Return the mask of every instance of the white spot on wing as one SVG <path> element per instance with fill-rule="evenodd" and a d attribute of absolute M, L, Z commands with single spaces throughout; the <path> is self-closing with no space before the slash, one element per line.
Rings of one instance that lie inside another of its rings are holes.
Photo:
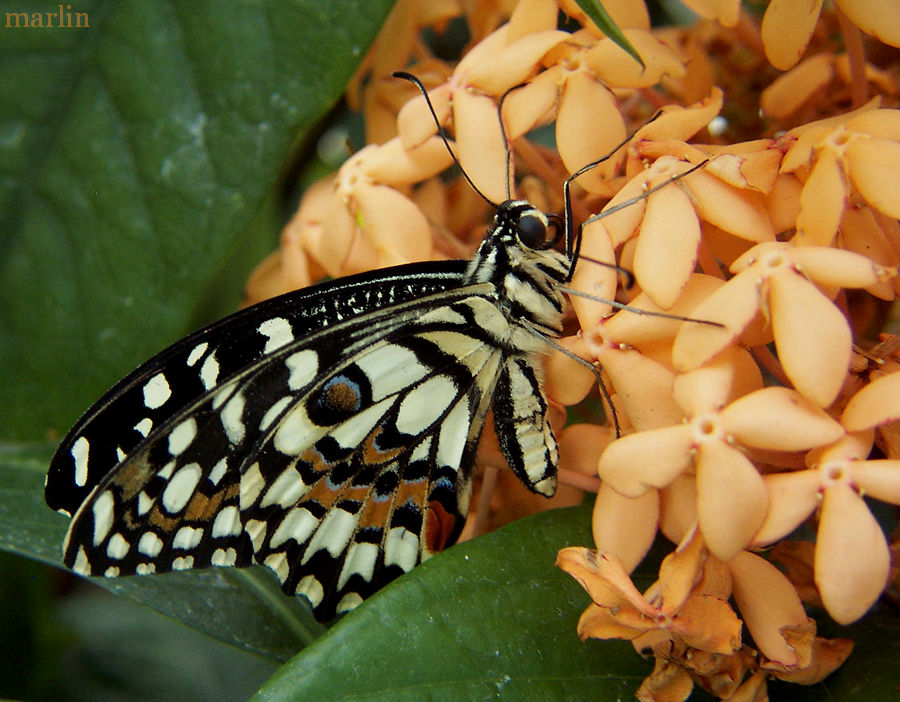
<path fill-rule="evenodd" d="M 209 390 L 215 386 L 217 381 L 220 368 L 214 354 L 210 354 L 203 363 L 200 370 L 200 379 L 205 389 Z"/>
<path fill-rule="evenodd" d="M 152 429 L 153 423 L 150 418 L 143 418 L 136 424 L 132 427 L 143 436 L 146 437 Z"/>
<path fill-rule="evenodd" d="M 336 606 L 336 611 L 338 614 L 347 612 L 359 606 L 363 601 L 361 596 L 355 592 L 349 592 L 343 596 Z"/>
<path fill-rule="evenodd" d="M 225 549 L 219 548 L 213 552 L 210 561 L 213 566 L 231 566 L 235 565 L 237 557 L 236 549 L 232 548 Z"/>
<path fill-rule="evenodd" d="M 221 480 L 225 475 L 227 471 L 227 458 L 223 457 L 215 464 L 208 475 L 208 479 L 213 485 L 217 486 Z"/>
<path fill-rule="evenodd" d="M 468 438 L 471 425 L 471 418 L 467 396 L 463 395 L 455 405 L 441 424 L 436 457 L 438 466 L 449 466 L 455 468 L 459 467 L 464 449 Z"/>
<path fill-rule="evenodd" d="M 372 543 L 354 543 L 349 549 L 338 582 L 338 590 L 342 589 L 352 575 L 357 573 L 367 582 L 371 582 L 379 551 L 378 546 Z"/>
<path fill-rule="evenodd" d="M 105 490 L 95 499 L 92 507 L 94 523 L 93 543 L 96 547 L 105 539 L 112 525 L 114 517 L 114 499 L 112 494 L 109 490 Z"/>
<path fill-rule="evenodd" d="M 290 374 L 289 379 L 289 388 L 294 391 L 299 390 L 311 383 L 318 373 L 318 356 L 316 352 L 311 349 L 306 349 L 293 354 L 284 360 Z"/>
<path fill-rule="evenodd" d="M 148 574 L 152 574 L 156 572 L 156 565 L 153 563 L 141 563 L 136 566 L 135 573 L 143 575 Z"/>
<path fill-rule="evenodd" d="M 296 470 L 289 466 L 271 483 L 260 503 L 260 507 L 267 507 L 274 504 L 286 508 L 296 503 L 299 498 L 307 491 L 307 487 Z"/>
<path fill-rule="evenodd" d="M 322 520 L 319 527 L 310 541 L 301 563 L 305 564 L 315 553 L 324 548 L 332 557 L 338 557 L 345 549 L 356 527 L 358 517 L 338 508 L 334 508 L 329 511 Z"/>
<path fill-rule="evenodd" d="M 403 347 L 391 344 L 387 344 L 358 359 L 356 363 L 366 375 L 371 385 L 373 401 L 377 401 L 383 398 L 397 393 L 422 379 L 429 373 L 429 369 L 421 364 L 413 352 Z"/>
<path fill-rule="evenodd" d="M 83 575 L 90 575 L 91 573 L 90 565 L 84 547 L 80 546 L 76 555 L 72 568 L 74 571 Z"/>
<path fill-rule="evenodd" d="M 265 482 L 261 474 L 258 462 L 253 464 L 242 474 L 240 482 L 239 499 L 240 508 L 242 511 L 247 509 L 255 503 L 260 493 L 265 485 Z"/>
<path fill-rule="evenodd" d="M 288 540 L 293 539 L 299 544 L 303 544 L 309 537 L 319 522 L 306 508 L 296 508 L 287 513 L 271 537 L 270 548 L 276 548 Z"/>
<path fill-rule="evenodd" d="M 317 606 L 322 602 L 324 595 L 324 591 L 322 586 L 314 575 L 307 575 L 299 581 L 295 594 L 304 596 L 309 600 L 313 607 Z"/>
<path fill-rule="evenodd" d="M 174 549 L 187 550 L 195 549 L 201 542 L 203 535 L 203 529 L 186 526 L 182 526 L 176 533 L 172 543 Z"/>
<path fill-rule="evenodd" d="M 156 409 L 162 406 L 171 396 L 171 389 L 167 380 L 163 373 L 159 373 L 154 376 L 144 385 L 143 390 L 144 405 L 150 409 Z"/>
<path fill-rule="evenodd" d="M 358 446 L 369 434 L 388 410 L 397 400 L 393 397 L 388 397 L 351 417 L 335 428 L 331 433 L 331 437 L 344 447 L 349 448 Z"/>
<path fill-rule="evenodd" d="M 389 530 L 385 543 L 385 553 L 384 562 L 385 566 L 397 565 L 405 572 L 410 571 L 417 563 L 419 552 L 419 541 L 416 535 L 403 527 L 394 527 Z"/>
<path fill-rule="evenodd" d="M 120 560 L 126 556 L 130 548 L 130 543 L 119 533 L 115 533 L 110 539 L 107 546 L 107 556 L 116 560 Z"/>
<path fill-rule="evenodd" d="M 245 405 L 245 396 L 240 393 L 235 393 L 233 397 L 226 403 L 220 414 L 221 421 L 229 440 L 232 444 L 236 444 L 242 441 L 246 433 L 242 418 Z"/>
<path fill-rule="evenodd" d="M 138 551 L 143 554 L 152 558 L 154 558 L 159 555 L 163 547 L 163 542 L 154 532 L 148 531 L 141 536 L 138 543 Z"/>
<path fill-rule="evenodd" d="M 196 436 L 197 432 L 197 426 L 195 418 L 188 418 L 173 428 L 168 438 L 168 449 L 171 455 L 176 456 L 182 453 L 190 444 Z"/>
<path fill-rule="evenodd" d="M 260 430 L 265 431 L 292 400 L 292 396 L 285 396 L 274 403 L 265 413 L 260 422 Z"/>
<path fill-rule="evenodd" d="M 287 561 L 285 552 L 277 552 L 266 557 L 264 564 L 276 573 L 280 581 L 284 582 L 287 578 L 289 574 L 289 567 Z"/>
<path fill-rule="evenodd" d="M 426 380 L 409 392 L 403 399 L 400 405 L 396 422 L 397 429 L 401 432 L 412 435 L 418 434 L 426 429 L 440 417 L 448 405 L 457 395 L 457 389 L 451 378 L 445 375 L 436 375 Z"/>
<path fill-rule="evenodd" d="M 193 367 L 205 353 L 208 347 L 208 342 L 202 342 L 193 348 L 187 359 L 187 365 Z"/>
<path fill-rule="evenodd" d="M 303 404 L 298 404 L 283 417 L 275 433 L 273 440 L 274 447 L 284 455 L 299 455 L 316 441 L 321 434 L 321 430 L 314 425 L 309 419 Z"/>
<path fill-rule="evenodd" d="M 188 570 L 194 567 L 194 559 L 193 555 L 188 555 L 186 556 L 180 556 L 172 560 L 172 570 L 177 571 Z"/>
<path fill-rule="evenodd" d="M 263 322 L 258 328 L 258 332 L 268 338 L 263 353 L 267 354 L 293 341 L 293 333 L 289 322 L 285 318 L 276 317 Z"/>
<path fill-rule="evenodd" d="M 192 463 L 180 468 L 169 481 L 162 495 L 162 503 L 166 510 L 171 514 L 179 512 L 186 506 L 193 494 L 201 477 L 202 471 L 198 463 Z"/>
<path fill-rule="evenodd" d="M 236 535 L 240 533 L 241 529 L 241 525 L 237 506 L 230 505 L 219 511 L 213 523 L 211 534 L 213 538 Z"/>
<path fill-rule="evenodd" d="M 74 474 L 75 484 L 79 487 L 84 487 L 87 481 L 88 471 L 89 441 L 82 435 L 73 444 L 70 452 L 73 458 L 75 467 L 75 476 Z"/>

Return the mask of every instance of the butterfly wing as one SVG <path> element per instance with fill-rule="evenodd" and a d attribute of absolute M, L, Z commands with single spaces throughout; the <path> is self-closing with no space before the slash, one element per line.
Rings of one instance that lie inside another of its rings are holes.
<path fill-rule="evenodd" d="M 44 496 L 50 507 L 71 516 L 104 476 L 164 421 L 249 365 L 258 361 L 290 339 L 297 339 L 351 317 L 458 286 L 466 263 L 462 261 L 446 261 L 397 267 L 340 279 L 283 295 L 238 312 L 188 336 L 146 362 L 112 388 L 86 412 L 59 445 L 48 472 Z"/>
<path fill-rule="evenodd" d="M 287 592 L 307 595 L 320 619 L 353 605 L 386 582 L 455 539 L 465 514 L 475 446 L 506 351 L 497 343 L 508 323 L 491 295 L 493 286 L 486 284 L 454 289 L 369 313 L 288 342 L 205 393 L 153 429 L 94 489 L 73 518 L 63 551 L 66 564 L 83 573 L 117 575 L 219 565 L 248 565 L 254 559 L 274 569 Z"/>

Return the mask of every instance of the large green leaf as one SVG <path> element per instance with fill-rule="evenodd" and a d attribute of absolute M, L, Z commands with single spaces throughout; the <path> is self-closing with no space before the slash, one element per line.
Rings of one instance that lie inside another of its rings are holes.
<path fill-rule="evenodd" d="M 92 400 L 132 367 L 188 330 L 204 292 L 236 301 L 241 279 L 220 290 L 207 289 L 220 266 L 246 245 L 244 234 L 273 191 L 292 148 L 336 101 L 389 8 L 390 0 L 175 0 L 167 2 L 85 0 L 71 10 L 87 13 L 89 29 L 3 28 L 0 61 L 0 197 L 0 433 L 10 440 L 35 440 L 66 429 Z M 44 2 L 0 0 L 0 14 L 57 12 L 57 5 Z M 252 251 L 244 260 L 244 271 L 259 259 Z M 270 232 L 263 245 L 271 248 L 277 232 Z"/>
<path fill-rule="evenodd" d="M 285 597 L 268 569 L 259 567 L 250 569 L 221 568 L 189 573 L 170 573 L 153 577 L 109 578 L 91 578 L 93 582 L 113 592 L 125 595 L 222 641 L 276 660 L 286 660 L 302 647 L 323 633 L 325 629 L 314 620 L 308 607 L 296 599 Z M 42 493 L 43 477 L 53 448 L 48 445 L 4 447 L 0 450 L 0 549 L 61 567 L 61 547 L 68 519 L 51 511 L 44 503 Z"/>
<path fill-rule="evenodd" d="M 581 643 L 576 634 L 577 618 L 589 602 L 583 590 L 554 565 L 557 550 L 565 545 L 590 543 L 588 508 L 578 508 L 545 512 L 438 555 L 387 588 L 339 622 L 332 630 L 283 667 L 253 700 L 271 702 L 303 699 L 456 700 L 497 698 L 521 700 L 595 699 L 600 700 L 628 699 L 651 667 L 623 641 Z"/>

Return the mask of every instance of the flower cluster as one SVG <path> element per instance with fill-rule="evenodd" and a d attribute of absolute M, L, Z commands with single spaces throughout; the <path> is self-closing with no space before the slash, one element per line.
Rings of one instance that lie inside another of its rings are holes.
<path fill-rule="evenodd" d="M 892 579 L 890 542 L 863 497 L 900 506 L 900 448 L 893 425 L 900 419 L 900 375 L 891 338 L 873 347 L 880 313 L 900 293 L 900 118 L 896 55 L 877 49 L 900 46 L 900 9 L 889 3 L 836 0 L 835 5 L 771 1 L 760 23 L 742 12 L 739 0 L 683 0 L 705 20 L 690 26 L 654 30 L 641 0 L 603 3 L 643 62 L 639 65 L 569 0 L 521 0 L 517 3 L 474 3 L 465 16 L 472 44 L 455 65 L 436 58 L 420 39 L 423 28 L 439 32 L 462 11 L 452 2 L 399 0 L 348 92 L 348 102 L 364 109 L 371 144 L 348 159 L 336 174 L 310 188 L 283 234 L 281 248 L 259 267 L 247 287 L 251 301 L 293 289 L 318 278 L 418 260 L 468 257 L 480 241 L 488 207 L 463 180 L 438 177 L 452 163 L 425 100 L 414 87 L 390 77 L 392 70 L 412 70 L 427 87 L 431 104 L 465 172 L 493 202 L 523 196 L 546 211 L 561 212 L 563 185 L 569 175 L 609 154 L 572 184 L 572 213 L 581 227 L 581 261 L 573 278 L 571 334 L 558 343 L 602 368 L 606 393 L 599 394 L 593 374 L 561 353 L 548 356 L 544 387 L 559 425 L 562 482 L 597 492 L 592 525 L 596 550 L 563 548 L 557 563 L 583 585 L 593 601 L 578 623 L 581 637 L 624 638 L 657 661 L 637 696 L 644 700 L 683 700 L 696 683 L 721 699 L 764 699 L 768 676 L 808 684 L 828 676 L 850 653 L 851 642 L 818 638 L 800 600 L 819 603 L 840 624 L 855 621 L 868 611 Z M 678 547 L 663 561 L 658 582 L 642 595 L 629 579 L 660 533 Z M 594 416 L 564 428 L 564 410 L 592 394 L 605 398 L 621 432 Z M 494 495 L 492 524 L 538 507 L 515 490 Z M 814 525 L 815 542 L 804 545 L 788 538 L 805 521 Z M 614 270 L 591 262 L 616 264 L 634 272 L 634 284 L 622 288 Z M 482 464 L 502 463 L 488 444 L 479 453 Z M 558 499 L 572 504 L 580 493 L 570 487 Z M 595 298 L 629 303 L 620 312 Z M 742 639 L 743 622 L 754 647 Z"/>

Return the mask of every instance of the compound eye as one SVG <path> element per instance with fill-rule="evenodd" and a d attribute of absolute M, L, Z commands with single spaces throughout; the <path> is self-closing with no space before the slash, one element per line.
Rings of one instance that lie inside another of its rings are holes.
<path fill-rule="evenodd" d="M 516 225 L 517 236 L 520 242 L 525 246 L 532 249 L 544 248 L 547 232 L 545 223 L 539 217 L 532 215 L 524 215 L 518 221 Z"/>

